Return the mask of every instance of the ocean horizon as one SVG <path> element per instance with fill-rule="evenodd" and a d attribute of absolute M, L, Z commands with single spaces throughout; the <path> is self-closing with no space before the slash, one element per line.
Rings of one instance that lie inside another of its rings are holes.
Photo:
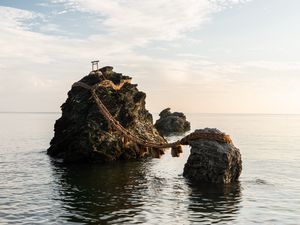
<path fill-rule="evenodd" d="M 300 115 L 300 113 L 222 113 L 204 112 L 199 112 L 191 113 L 187 112 L 186 115 L 201 114 L 208 114 L 225 115 Z M 7 114 L 11 113 L 14 114 L 23 114 L 21 113 L 28 114 L 60 114 L 63 112 L 47 111 L 0 111 L 0 113 Z M 154 115 L 158 115 L 160 113 L 158 112 L 154 112 L 148 111 Z"/>

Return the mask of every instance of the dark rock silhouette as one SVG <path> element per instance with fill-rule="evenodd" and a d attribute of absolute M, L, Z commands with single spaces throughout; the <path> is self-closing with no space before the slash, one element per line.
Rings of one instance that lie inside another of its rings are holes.
<path fill-rule="evenodd" d="M 235 147 L 232 143 L 221 143 L 216 141 L 208 140 L 198 140 L 189 141 L 191 148 L 191 153 L 186 164 L 185 164 L 183 176 L 189 179 L 191 182 L 196 182 L 218 183 L 223 184 L 230 183 L 236 181 L 239 177 L 241 173 L 242 169 L 242 164 L 241 155 L 239 149 Z M 200 133 L 204 132 L 218 134 L 223 133 L 217 129 L 204 128 L 204 129 L 195 131 Z"/>
<path fill-rule="evenodd" d="M 135 143 L 128 140 L 118 131 L 114 130 L 108 122 L 99 111 L 91 95 L 90 91 L 80 87 L 73 87 L 68 93 L 68 97 L 65 103 L 61 106 L 62 112 L 62 116 L 56 121 L 54 129 L 55 133 L 47 153 L 51 156 L 57 158 L 62 159 L 66 162 L 88 161 L 101 162 L 123 159 L 127 160 L 144 158 L 150 156 L 151 150 L 145 151 L 145 149 Z M 105 80 L 110 82 L 110 85 L 97 87 L 97 94 L 111 114 L 117 119 L 124 128 L 144 139 L 160 143 L 166 143 L 165 139 L 160 135 L 153 125 L 153 120 L 152 115 L 145 109 L 145 102 L 146 94 L 138 90 L 136 84 L 131 84 L 131 78 L 118 73 L 114 72 L 112 67 L 105 67 L 99 70 L 94 71 L 80 80 L 81 81 L 91 86 L 97 84 Z"/>
<path fill-rule="evenodd" d="M 181 112 L 177 112 L 171 113 L 170 108 L 166 108 L 159 114 L 160 118 L 156 121 L 155 125 L 154 125 L 159 132 L 161 134 L 165 136 L 171 135 L 174 134 L 181 134 L 185 132 L 190 130 L 190 124 L 191 123 L 186 120 L 186 116 L 182 113 Z"/>

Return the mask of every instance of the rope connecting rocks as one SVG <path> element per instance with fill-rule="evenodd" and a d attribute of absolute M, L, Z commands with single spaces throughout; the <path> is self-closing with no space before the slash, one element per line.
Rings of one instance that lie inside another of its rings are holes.
<path fill-rule="evenodd" d="M 218 134 L 214 133 L 209 133 L 201 132 L 197 131 L 190 134 L 181 139 L 171 143 L 158 143 L 143 139 L 137 136 L 129 131 L 120 124 L 110 113 L 99 97 L 96 92 L 99 87 L 107 87 L 111 82 L 107 82 L 107 79 L 98 84 L 91 86 L 85 83 L 81 82 L 77 82 L 72 85 L 72 87 L 80 87 L 89 90 L 94 100 L 99 111 L 104 117 L 112 126 L 112 127 L 120 132 L 123 136 L 129 140 L 147 148 L 153 148 L 157 149 L 172 148 L 172 156 L 178 156 L 182 151 L 181 145 L 189 145 L 189 141 L 200 140 L 198 139 L 216 141 L 221 143 L 225 143 L 232 144 L 232 141 L 229 135 L 222 133 Z M 123 87 L 121 86 L 117 88 L 114 84 L 109 85 L 117 91 Z"/>

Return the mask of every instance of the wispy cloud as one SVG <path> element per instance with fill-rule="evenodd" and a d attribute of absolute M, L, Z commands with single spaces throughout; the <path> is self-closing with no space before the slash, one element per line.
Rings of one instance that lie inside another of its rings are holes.
<path fill-rule="evenodd" d="M 247 1 L 229 0 L 218 0 L 214 1 L 208 0 L 188 0 L 184 1 L 180 0 L 148 0 L 142 1 L 130 0 L 126 1 L 112 0 L 103 0 L 99 1 L 93 0 L 53 0 L 54 3 L 64 4 L 67 10 L 74 9 L 79 11 L 90 12 L 105 18 L 100 25 L 105 26 L 108 31 L 110 36 L 117 37 L 122 37 L 128 41 L 133 40 L 131 41 L 137 44 L 143 44 L 155 40 L 173 40 L 182 37 L 188 32 L 194 29 L 199 29 L 205 23 L 210 20 L 211 14 L 215 12 L 238 3 L 243 3 Z"/>
<path fill-rule="evenodd" d="M 41 14 L 32 12 L 25 10 L 8 7 L 6 7 L 0 6 L 0 23 L 6 27 L 16 28 L 17 27 L 22 26 L 22 25 L 24 21 L 28 20 L 41 16 Z"/>

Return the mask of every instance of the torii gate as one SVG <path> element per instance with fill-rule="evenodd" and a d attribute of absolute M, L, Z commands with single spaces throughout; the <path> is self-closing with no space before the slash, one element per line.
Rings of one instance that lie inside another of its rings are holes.
<path fill-rule="evenodd" d="M 92 71 L 98 70 L 100 68 L 98 66 L 99 60 L 93 60 L 95 61 L 91 61 L 92 65 Z"/>

